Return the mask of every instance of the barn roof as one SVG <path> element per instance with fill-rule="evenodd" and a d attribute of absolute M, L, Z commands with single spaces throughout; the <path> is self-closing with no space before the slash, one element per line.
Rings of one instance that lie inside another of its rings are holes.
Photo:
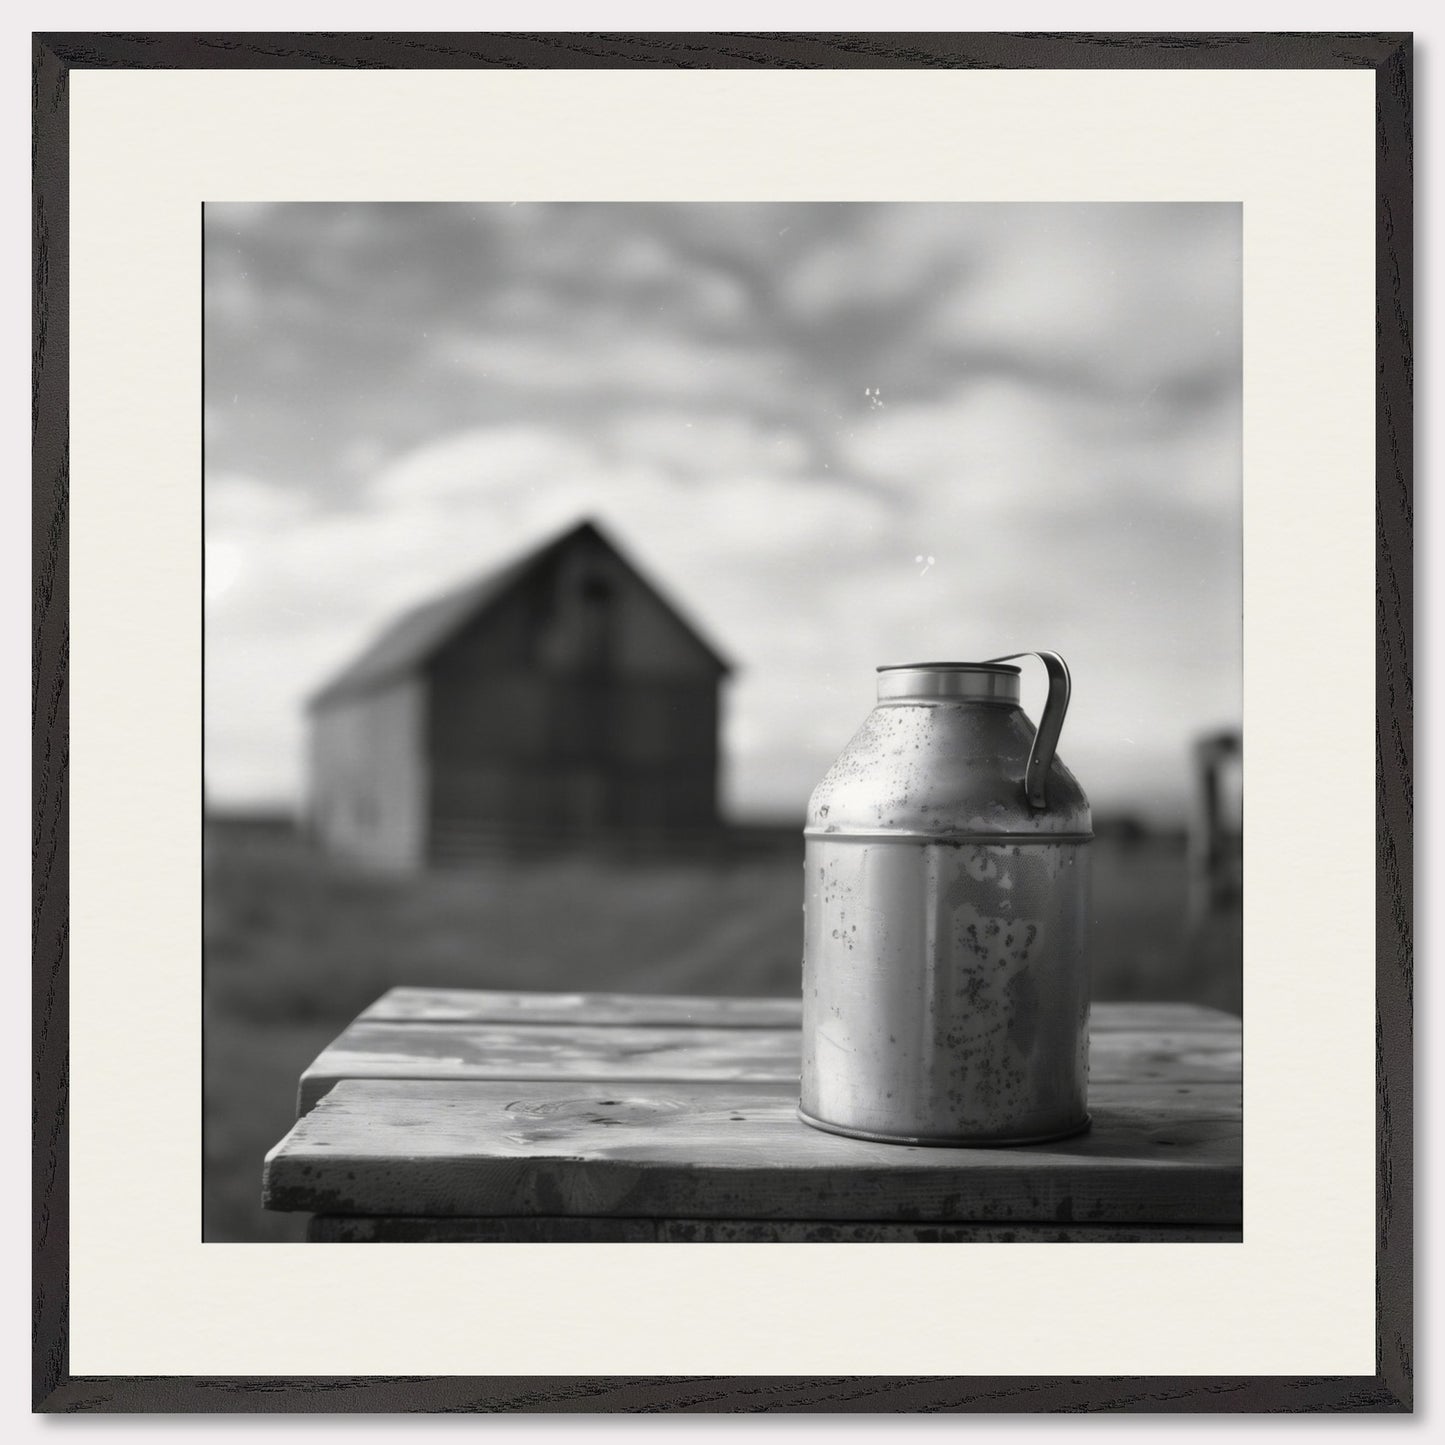
<path fill-rule="evenodd" d="M 587 535 L 602 544 L 669 613 L 723 674 L 731 671 L 731 666 L 659 592 L 592 521 L 584 521 L 523 556 L 463 586 L 406 611 L 376 637 L 363 652 L 308 701 L 312 709 L 342 698 L 357 695 L 418 670 L 465 626 L 475 621 L 568 547 Z"/>

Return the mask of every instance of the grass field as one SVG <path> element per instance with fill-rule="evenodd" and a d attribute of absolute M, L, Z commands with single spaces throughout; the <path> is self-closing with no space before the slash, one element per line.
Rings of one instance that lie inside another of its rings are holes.
<path fill-rule="evenodd" d="M 290 830 L 214 822 L 207 829 L 205 884 L 205 1237 L 210 1240 L 299 1240 L 300 1221 L 260 1210 L 261 1158 L 293 1122 L 296 1079 L 317 1052 L 355 1015 L 387 988 L 402 985 L 787 995 L 799 988 L 801 943 L 801 848 L 716 861 L 495 863 L 404 878 L 377 877 L 322 859 Z M 1196 1001 L 1240 1011 L 1238 925 L 1225 924 L 1200 947 L 1185 947 L 1185 860 L 1177 841 L 1104 842 L 1094 844 L 1094 998 Z"/>

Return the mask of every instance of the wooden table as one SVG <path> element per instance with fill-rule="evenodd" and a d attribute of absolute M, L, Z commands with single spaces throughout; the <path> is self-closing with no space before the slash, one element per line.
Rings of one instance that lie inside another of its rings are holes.
<path fill-rule="evenodd" d="M 1239 1020 L 1191 1005 L 1099 1004 L 1092 1011 L 1089 1133 L 1050 1145 L 988 1149 L 917 1148 L 848 1139 L 809 1128 L 797 1119 L 800 1004 L 795 1000 L 395 989 L 373 1004 L 314 1061 L 300 1080 L 297 1123 L 265 1159 L 264 1198 L 267 1208 L 310 1213 L 309 1239 L 330 1241 L 1156 1241 L 1228 1241 L 1241 1239 L 1241 1060 Z"/>

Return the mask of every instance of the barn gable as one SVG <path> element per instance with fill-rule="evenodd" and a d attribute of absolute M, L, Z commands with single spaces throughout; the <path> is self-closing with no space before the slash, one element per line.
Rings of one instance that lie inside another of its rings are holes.
<path fill-rule="evenodd" d="M 637 594 L 652 600 L 654 626 L 691 651 L 697 666 L 718 678 L 731 672 L 731 666 L 669 602 L 668 603 L 594 523 L 585 521 L 509 565 L 407 611 L 308 702 L 313 711 L 344 698 L 368 692 L 421 669 L 464 631 L 475 637 L 495 621 L 503 624 L 531 585 L 577 559 L 597 560 L 624 574 Z"/>

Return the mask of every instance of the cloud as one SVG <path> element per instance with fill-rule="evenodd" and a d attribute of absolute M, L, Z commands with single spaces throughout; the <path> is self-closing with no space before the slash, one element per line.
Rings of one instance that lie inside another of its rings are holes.
<path fill-rule="evenodd" d="M 1007 244 L 993 247 L 940 297 L 929 318 L 932 337 L 943 345 L 1007 350 L 1048 369 L 1070 364 L 1095 378 L 1095 384 L 1133 390 L 1166 387 L 1182 379 L 1211 375 L 1237 377 L 1241 322 L 1239 210 L 1229 207 L 1080 206 L 1023 208 L 1011 226 Z"/>
<path fill-rule="evenodd" d="M 979 254 L 994 244 L 995 225 L 989 223 L 989 207 L 959 207 L 921 204 L 861 208 L 853 226 L 844 224 L 818 244 L 801 253 L 781 277 L 780 292 L 789 311 L 797 317 L 816 322 L 850 312 L 904 309 L 935 300 L 939 289 L 971 271 Z"/>
<path fill-rule="evenodd" d="M 316 511 L 314 501 L 294 489 L 273 485 L 249 475 L 221 470 L 210 470 L 206 478 L 205 503 L 208 536 L 239 535 L 246 538 L 268 537 L 275 528 L 286 526 Z"/>
<path fill-rule="evenodd" d="M 276 218 L 278 202 L 208 202 L 205 207 L 205 224 L 208 230 L 218 234 L 230 233 L 244 235 L 251 235 L 263 232 Z"/>
<path fill-rule="evenodd" d="M 750 300 L 746 289 L 736 278 L 675 246 L 662 233 L 633 230 L 620 232 L 599 227 L 597 232 L 563 234 L 562 244 L 529 251 L 525 267 L 537 276 L 563 282 L 568 291 L 580 291 L 594 303 L 614 299 L 669 312 L 673 320 L 725 326 L 746 316 Z"/>
<path fill-rule="evenodd" d="M 799 473 L 815 459 L 807 435 L 797 428 L 762 420 L 744 412 L 717 413 L 712 411 L 656 407 L 620 413 L 602 423 L 599 440 L 613 456 L 648 462 L 675 476 L 694 476 L 721 473 L 771 475 Z"/>
<path fill-rule="evenodd" d="M 1110 390 L 1152 394 L 1162 404 L 1176 397 L 1185 405 L 1237 382 L 1241 339 L 1241 236 L 1239 207 L 1133 205 L 906 205 L 862 208 L 861 220 L 799 256 L 783 277 L 779 290 L 789 314 L 825 331 L 867 322 L 862 334 L 897 374 L 889 378 L 926 392 L 928 374 L 947 382 L 961 373 L 1015 375 L 1075 392 Z"/>
<path fill-rule="evenodd" d="M 443 344 L 442 355 L 446 362 L 484 380 L 556 393 L 629 394 L 640 399 L 653 398 L 719 403 L 764 403 L 800 384 L 795 360 L 782 350 L 764 345 L 730 345 L 691 338 L 654 327 L 621 330 L 611 325 L 569 330 L 564 345 L 554 336 L 525 332 L 495 332 L 487 334 L 455 334 Z"/>
<path fill-rule="evenodd" d="M 510 500 L 514 492 L 531 490 L 578 472 L 592 462 L 587 449 L 563 435 L 533 426 L 476 427 L 441 437 L 395 459 L 373 479 L 370 488 L 370 503 L 383 509 L 457 503 L 485 493 L 499 503 Z"/>
<path fill-rule="evenodd" d="M 250 276 L 242 257 L 213 246 L 207 257 L 204 303 L 207 325 L 246 329 L 257 324 L 267 305 L 266 293 Z"/>
<path fill-rule="evenodd" d="M 1237 512 L 1241 492 L 1238 401 L 1163 419 L 1147 404 L 1124 399 L 1062 396 L 1027 379 L 992 376 L 965 383 L 935 399 L 876 410 L 839 435 L 838 448 L 844 462 L 863 474 L 915 493 L 923 488 L 944 487 L 946 501 L 959 501 L 980 520 L 1003 513 L 1028 513 L 1036 527 L 1068 506 L 1086 506 L 1107 515 L 1125 505 L 1146 504 L 1156 496 L 1216 511 Z"/>

